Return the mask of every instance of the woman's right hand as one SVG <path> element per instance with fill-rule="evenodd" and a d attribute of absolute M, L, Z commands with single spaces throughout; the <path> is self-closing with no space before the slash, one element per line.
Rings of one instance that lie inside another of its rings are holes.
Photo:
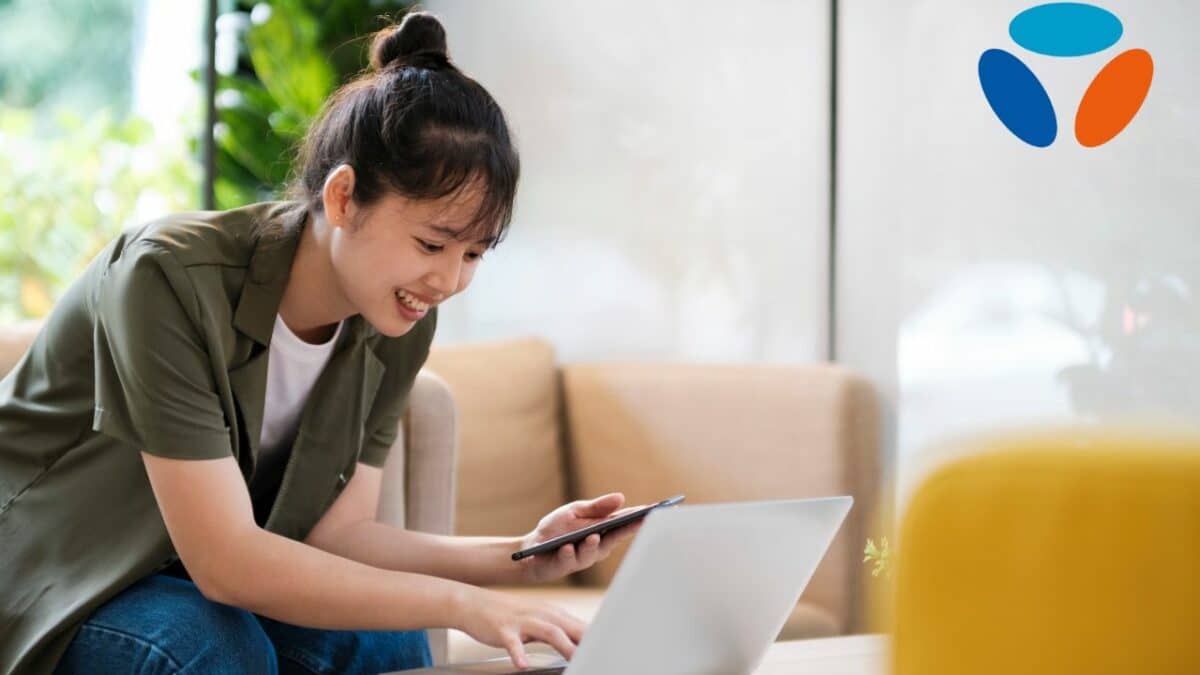
<path fill-rule="evenodd" d="M 482 643 L 507 650 L 515 667 L 519 669 L 529 667 L 523 644 L 530 641 L 539 641 L 548 644 L 569 660 L 573 655 L 577 644 L 582 638 L 586 625 L 583 621 L 550 604 L 529 600 L 513 595 L 476 587 L 471 586 L 460 608 L 456 627 Z"/>

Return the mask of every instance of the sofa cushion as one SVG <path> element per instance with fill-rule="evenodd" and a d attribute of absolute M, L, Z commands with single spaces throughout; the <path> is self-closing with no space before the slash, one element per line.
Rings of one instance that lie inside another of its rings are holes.
<path fill-rule="evenodd" d="M 691 504 L 854 495 L 856 504 L 803 595 L 805 599 L 832 611 L 838 633 L 855 626 L 855 592 L 861 576 L 862 523 L 876 490 L 877 417 L 872 390 L 858 375 L 837 366 L 782 366 L 686 364 L 584 364 L 564 367 L 566 416 L 569 432 L 569 459 L 582 495 L 622 490 L 630 504 L 650 503 L 683 492 Z M 578 575 L 586 586 L 604 586 L 610 581 L 628 547 L 622 546 L 597 566 Z"/>
<path fill-rule="evenodd" d="M 535 338 L 510 341 L 433 347 L 426 366 L 446 381 L 457 405 L 459 427 L 458 472 L 455 533 L 462 535 L 512 535 L 528 533 L 546 513 L 568 501 L 561 437 L 559 381 L 551 345 Z"/>
<path fill-rule="evenodd" d="M 500 587 L 495 590 L 517 594 L 527 598 L 549 603 L 561 608 L 587 622 L 593 620 L 603 600 L 603 590 L 592 588 L 515 588 Z M 800 601 L 793 610 L 777 639 L 784 640 L 830 637 L 839 634 L 837 619 L 828 611 L 811 603 Z M 449 630 L 449 663 L 474 661 L 504 656 L 507 651 L 480 643 L 459 630 Z M 544 643 L 536 642 L 525 645 L 528 652 L 556 653 L 550 646 Z"/>

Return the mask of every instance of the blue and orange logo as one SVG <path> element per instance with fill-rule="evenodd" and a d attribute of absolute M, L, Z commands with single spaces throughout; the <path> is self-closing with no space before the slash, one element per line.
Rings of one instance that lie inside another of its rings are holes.
<path fill-rule="evenodd" d="M 1021 12 L 1010 23 L 1009 34 L 1018 45 L 1031 52 L 1054 57 L 1080 57 L 1103 51 L 1120 41 L 1124 29 L 1120 19 L 1106 10 L 1090 4 L 1064 2 L 1039 5 Z M 1119 54 L 1106 64 L 1093 79 L 1082 98 L 1075 116 L 1075 135 L 1081 146 L 1092 147 L 1103 145 L 1119 134 L 1136 116 L 1149 91 L 1153 74 L 1153 62 L 1149 53 L 1142 49 L 1130 49 Z M 978 66 L 979 77 L 986 99 L 1001 122 L 1022 141 L 1036 147 L 1046 147 L 1055 141 L 1058 130 L 1056 114 L 1046 90 L 1035 74 L 1016 56 L 1001 49 L 989 49 L 981 55 Z"/>

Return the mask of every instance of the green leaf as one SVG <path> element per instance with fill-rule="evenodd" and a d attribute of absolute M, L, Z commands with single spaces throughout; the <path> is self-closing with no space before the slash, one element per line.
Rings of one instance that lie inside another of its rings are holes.
<path fill-rule="evenodd" d="M 324 101 L 335 87 L 337 79 L 327 56 L 320 53 L 317 42 L 319 34 L 316 18 L 294 3 L 275 2 L 269 20 L 250 28 L 246 37 L 249 55 L 257 76 L 281 108 L 301 118 L 308 119 L 315 117 Z"/>
<path fill-rule="evenodd" d="M 866 563 L 874 563 L 873 576 L 878 576 L 883 573 L 890 576 L 891 570 L 890 547 L 886 536 L 880 539 L 880 544 L 878 547 L 872 539 L 868 538 L 864 551 L 865 556 L 863 562 Z"/>
<path fill-rule="evenodd" d="M 218 145 L 233 157 L 260 182 L 270 185 L 277 184 L 286 174 L 290 158 L 287 147 L 282 140 L 274 133 L 265 119 L 245 109 L 228 109 L 221 112 L 220 121 L 225 126 L 217 141 Z"/>
<path fill-rule="evenodd" d="M 268 20 L 253 26 L 242 36 L 245 60 L 240 60 L 238 74 L 221 76 L 218 81 L 218 116 L 222 123 L 216 160 L 217 174 L 214 186 L 217 207 L 224 208 L 243 205 L 246 201 L 274 197 L 283 188 L 297 150 L 310 124 L 334 90 L 360 73 L 366 66 L 371 33 L 400 18 L 412 3 L 393 0 L 273 0 Z M 239 11 L 249 12 L 255 3 L 240 0 L 236 5 Z"/>

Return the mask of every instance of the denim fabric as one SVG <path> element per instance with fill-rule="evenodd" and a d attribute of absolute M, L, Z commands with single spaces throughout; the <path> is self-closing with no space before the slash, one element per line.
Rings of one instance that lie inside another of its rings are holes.
<path fill-rule="evenodd" d="M 433 663 L 425 631 L 344 631 L 311 629 L 287 624 L 206 599 L 191 581 L 160 573 L 141 580 L 102 606 L 84 623 L 57 667 L 56 674 L 205 675 L 293 675 L 331 674 L 362 675 L 429 666 Z"/>

